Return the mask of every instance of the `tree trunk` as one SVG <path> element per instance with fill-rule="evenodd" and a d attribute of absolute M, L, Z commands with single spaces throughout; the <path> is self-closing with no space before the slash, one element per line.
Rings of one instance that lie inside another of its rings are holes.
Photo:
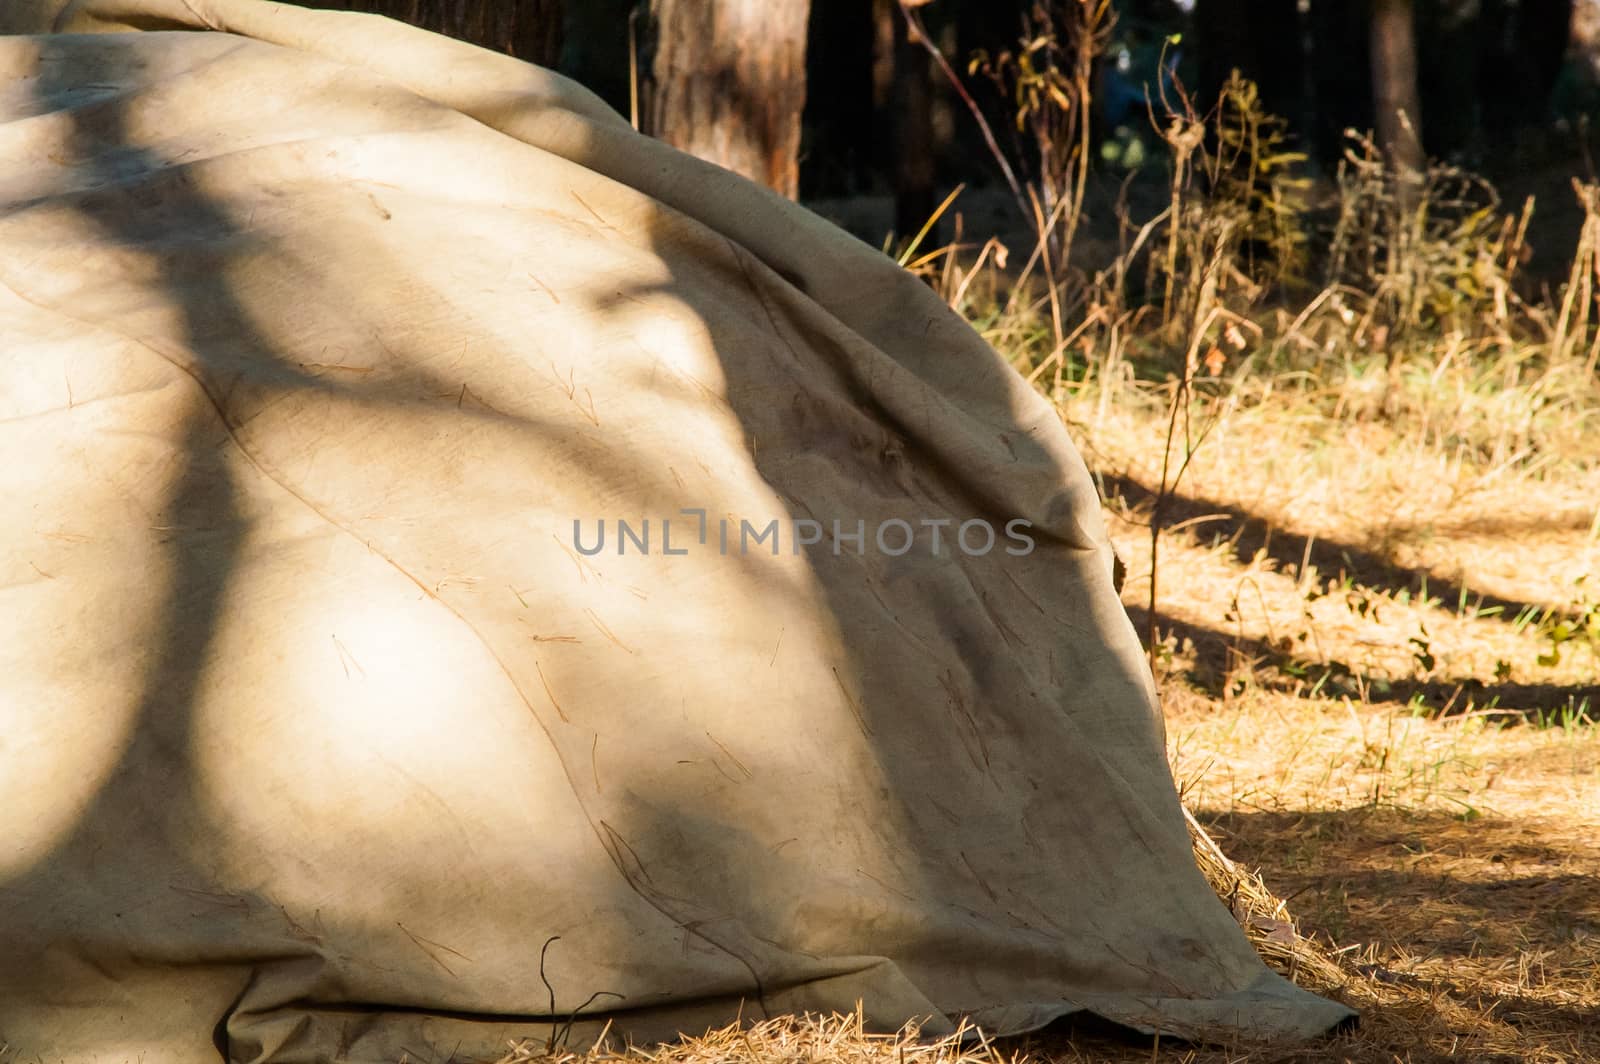
<path fill-rule="evenodd" d="M 1411 185 L 1424 168 L 1421 115 L 1417 82 L 1417 67 L 1412 0 L 1373 0 L 1371 28 L 1371 47 L 1374 103 L 1380 144 L 1390 162 L 1402 179 L 1402 186 Z"/>
<path fill-rule="evenodd" d="M 1570 32 L 1573 55 L 1580 77 L 1592 84 L 1600 84 L 1600 0 L 1577 0 L 1573 9 Z"/>
<path fill-rule="evenodd" d="M 647 110 L 647 131 L 675 147 L 735 171 L 792 199 L 797 196 L 801 123 L 805 97 L 805 55 L 809 0 L 650 0 L 654 37 L 651 96 Z"/>
<path fill-rule="evenodd" d="M 551 68 L 558 65 L 562 44 L 562 0 L 388 0 L 299 0 L 303 6 L 378 14 Z"/>

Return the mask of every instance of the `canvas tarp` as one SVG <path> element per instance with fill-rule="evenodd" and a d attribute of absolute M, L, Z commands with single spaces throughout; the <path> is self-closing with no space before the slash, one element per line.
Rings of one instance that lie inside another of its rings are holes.
<path fill-rule="evenodd" d="M 549 72 L 380 19 L 245 0 L 11 0 L 1 9 L 0 148 L 0 1041 L 19 1062 L 485 1060 L 576 1017 L 570 1038 L 660 1039 L 781 1012 L 863 1009 L 869 1025 L 943 1031 L 964 1015 L 996 1034 L 1025 1031 L 1081 1009 L 1141 1028 L 1202 1037 L 1313 1036 L 1348 1014 L 1268 972 L 1192 862 L 1150 679 L 1118 599 L 1092 482 L 1055 413 L 931 293 L 876 252 L 747 182 L 639 136 L 588 92 Z"/>

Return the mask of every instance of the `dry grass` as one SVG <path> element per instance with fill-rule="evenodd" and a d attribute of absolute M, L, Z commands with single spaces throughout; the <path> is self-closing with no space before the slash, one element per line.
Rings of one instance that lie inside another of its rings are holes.
<path fill-rule="evenodd" d="M 851 1015 L 784 1017 L 746 1026 L 737 1023 L 679 1043 L 619 1052 L 594 1051 L 547 1054 L 544 1046 L 524 1044 L 513 1047 L 499 1064 L 531 1064 L 535 1061 L 565 1064 L 603 1060 L 631 1061 L 640 1064 L 711 1064 L 716 1061 L 771 1062 L 775 1064 L 798 1064 L 824 1061 L 851 1064 L 1023 1064 L 1020 1053 L 1003 1052 L 974 1029 L 965 1027 L 940 1040 L 922 1040 L 913 1026 L 893 1035 L 865 1031 L 860 1013 Z"/>
<path fill-rule="evenodd" d="M 1240 919 L 1262 947 L 1292 912 L 1304 956 L 1274 959 L 1300 981 L 1362 1009 L 1361 1028 L 1288 1059 L 1377 1061 L 1446 1059 L 1600 1061 L 1600 842 L 1600 647 L 1566 644 L 1560 662 L 1547 660 L 1549 617 L 1579 611 L 1600 580 L 1600 442 L 1594 421 L 1600 388 L 1572 410 L 1579 436 L 1557 460 L 1509 465 L 1490 448 L 1464 454 L 1443 450 L 1418 419 L 1373 419 L 1350 401 L 1336 417 L 1325 404 L 1226 408 L 1190 465 L 1167 520 L 1193 523 L 1161 541 L 1162 585 L 1157 622 L 1167 653 L 1160 658 L 1174 772 L 1197 819 L 1225 852 L 1262 877 L 1255 896 L 1290 899 L 1284 910 L 1261 900 Z M 1106 487 L 1111 530 L 1131 568 L 1124 595 L 1134 615 L 1147 608 L 1148 520 L 1160 449 L 1158 411 L 1136 401 L 1105 407 L 1085 393 L 1062 402 Z M 1211 864 L 1209 876 L 1226 897 L 1230 876 Z"/>
<path fill-rule="evenodd" d="M 1181 526 L 1161 543 L 1162 588 L 1158 624 L 1170 637 L 1169 669 L 1183 669 L 1202 690 L 1227 700 L 1251 688 L 1315 690 L 1324 697 L 1348 696 L 1359 702 L 1402 702 L 1433 713 L 1496 709 L 1559 716 L 1564 708 L 1575 714 L 1587 697 L 1589 717 L 1600 717 L 1600 648 L 1584 642 L 1563 647 L 1560 662 L 1548 663 L 1550 617 L 1582 612 L 1600 593 L 1600 527 L 1596 527 L 1600 462 L 1543 479 L 1449 459 L 1387 426 L 1278 420 L 1259 408 L 1221 418 L 1166 505 L 1167 527 Z M 1141 434 L 1138 411 L 1122 410 L 1081 434 L 1110 501 L 1112 534 L 1129 565 L 1128 606 L 1143 617 L 1150 566 L 1148 520 L 1159 482 L 1159 440 L 1151 455 L 1149 423 Z M 1587 452 L 1600 460 L 1600 433 L 1594 433 Z"/>

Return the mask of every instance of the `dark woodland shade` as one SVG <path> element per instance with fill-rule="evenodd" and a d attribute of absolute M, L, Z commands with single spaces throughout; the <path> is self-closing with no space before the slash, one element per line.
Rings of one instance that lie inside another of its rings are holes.
<path fill-rule="evenodd" d="M 967 113 L 921 47 L 908 40 L 897 0 L 298 0 L 308 6 L 378 13 L 563 71 L 596 92 L 623 115 L 631 113 L 635 75 L 639 123 L 647 132 L 793 197 L 894 190 L 898 231 L 911 232 L 934 210 L 941 183 L 994 180 L 992 161 Z M 1346 129 L 1379 129 L 1380 138 L 1416 161 L 1421 155 L 1468 160 L 1492 173 L 1520 156 L 1509 149 L 1546 121 L 1571 34 L 1575 0 L 1196 0 L 1187 15 L 1175 0 L 1113 0 L 1124 33 L 1145 39 L 1183 31 L 1172 55 L 1181 61 L 1180 75 L 1204 111 L 1234 68 L 1258 84 L 1265 109 L 1286 119 L 1298 143 L 1330 167 L 1343 156 Z M 1015 49 L 1025 11 L 1074 7 L 1078 0 L 941 0 L 920 9 L 920 17 L 999 131 L 1015 124 L 1012 103 L 966 67 L 973 52 Z M 1398 107 L 1411 117 L 1404 129 L 1391 128 Z M 1410 44 L 1384 28 L 1411 26 Z"/>
<path fill-rule="evenodd" d="M 1556 84 L 1567 51 L 1574 12 L 1573 0 L 1315 0 L 1303 16 L 1295 0 L 1197 0 L 1194 15 L 1199 97 L 1208 104 L 1233 68 L 1259 84 L 1266 108 L 1302 126 L 1325 162 L 1340 158 L 1345 128 L 1381 125 L 1374 100 L 1375 72 L 1393 92 L 1396 71 L 1374 70 L 1374 44 L 1385 24 L 1409 23 L 1414 49 L 1415 102 L 1425 153 L 1443 158 L 1481 144 L 1506 146 L 1521 125 L 1538 122 Z"/>
<path fill-rule="evenodd" d="M 554 67 L 559 59 L 562 46 L 562 0 L 394 0 L 302 0 L 302 6 L 334 10 L 347 10 L 379 14 L 545 66 Z"/>

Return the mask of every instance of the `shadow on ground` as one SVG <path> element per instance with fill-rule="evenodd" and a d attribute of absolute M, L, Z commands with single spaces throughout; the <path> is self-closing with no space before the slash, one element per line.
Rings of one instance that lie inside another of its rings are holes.
<path fill-rule="evenodd" d="M 1244 508 L 1201 497 L 1173 494 L 1163 503 L 1163 528 L 1203 520 L 1210 542 L 1226 541 L 1238 563 L 1248 565 L 1262 553 L 1281 568 L 1297 572 L 1308 564 L 1324 574 L 1343 573 L 1361 586 L 1385 592 L 1427 593 L 1443 602 L 1472 601 L 1482 616 L 1510 625 L 1523 613 L 1561 609 L 1554 604 L 1522 601 L 1469 588 L 1425 568 L 1407 567 L 1370 549 L 1334 538 L 1301 534 L 1275 526 L 1271 521 Z M 1147 508 L 1154 504 L 1157 494 L 1151 487 L 1124 475 L 1101 474 L 1097 477 L 1104 499 L 1122 498 L 1131 509 Z M 1472 530 L 1508 535 L 1522 530 L 1501 520 L 1472 524 Z M 1565 525 L 1550 519 L 1535 527 L 1545 531 L 1565 526 L 1581 532 L 1589 523 L 1569 516 Z"/>
<path fill-rule="evenodd" d="M 1359 703 L 1413 705 L 1425 716 L 1448 717 L 1456 713 L 1491 708 L 1510 717 L 1521 717 L 1543 723 L 1560 722 L 1563 712 L 1576 713 L 1587 703 L 1590 718 L 1600 712 L 1600 687 L 1587 683 L 1486 682 L 1474 676 L 1405 678 L 1376 675 L 1339 658 L 1323 661 L 1295 654 L 1295 645 L 1229 632 L 1157 611 L 1156 627 L 1161 636 L 1174 638 L 1177 644 L 1193 643 L 1195 663 L 1185 678 L 1210 698 L 1226 698 L 1231 675 L 1241 666 L 1249 666 L 1255 684 L 1272 690 L 1293 691 L 1309 698 L 1348 695 Z M 1147 610 L 1129 605 L 1126 609 L 1138 632 L 1145 631 Z"/>
<path fill-rule="evenodd" d="M 1157 610 L 1156 630 L 1179 646 L 1192 643 L 1194 664 L 1185 678 L 1213 699 L 1228 696 L 1233 676 L 1247 670 L 1256 685 L 1313 697 L 1347 695 L 1361 703 L 1413 705 L 1429 716 L 1444 717 L 1469 710 L 1495 709 L 1512 716 L 1559 721 L 1564 713 L 1600 713 L 1600 684 L 1571 684 L 1506 680 L 1486 681 L 1474 676 L 1388 676 L 1335 657 L 1323 661 L 1306 653 L 1310 648 L 1286 637 L 1273 641 L 1175 617 Z M 1199 497 L 1173 495 L 1163 504 L 1162 525 L 1167 528 L 1206 518 L 1211 542 L 1226 542 L 1236 562 L 1246 566 L 1263 554 L 1283 570 L 1296 571 L 1309 564 L 1322 573 L 1343 573 L 1358 585 L 1383 594 L 1425 591 L 1444 602 L 1472 598 L 1486 623 L 1510 625 L 1518 616 L 1556 610 L 1550 603 L 1521 601 L 1477 592 L 1426 569 L 1406 567 L 1372 550 L 1336 539 L 1287 532 L 1249 510 Z M 1096 475 L 1104 499 L 1121 499 L 1130 510 L 1148 510 L 1156 498 L 1153 489 L 1124 475 Z M 1131 604 L 1126 609 L 1138 632 L 1146 632 L 1148 610 Z"/>
<path fill-rule="evenodd" d="M 1237 863 L 1264 869 L 1269 888 L 1290 901 L 1304 932 L 1340 947 L 1369 944 L 1413 959 L 1417 971 L 1432 971 L 1434 961 L 1464 961 L 1480 965 L 1503 965 L 1508 976 L 1536 987 L 1566 966 L 1595 971 L 1600 960 L 1600 846 L 1580 827 L 1567 827 L 1555 807 L 1548 823 L 1380 808 L 1299 813 L 1261 812 L 1198 813 L 1197 817 Z M 1544 955 L 1541 964 L 1522 973 L 1517 966 L 1533 955 Z M 1405 966 L 1388 965 L 1402 978 Z"/>

